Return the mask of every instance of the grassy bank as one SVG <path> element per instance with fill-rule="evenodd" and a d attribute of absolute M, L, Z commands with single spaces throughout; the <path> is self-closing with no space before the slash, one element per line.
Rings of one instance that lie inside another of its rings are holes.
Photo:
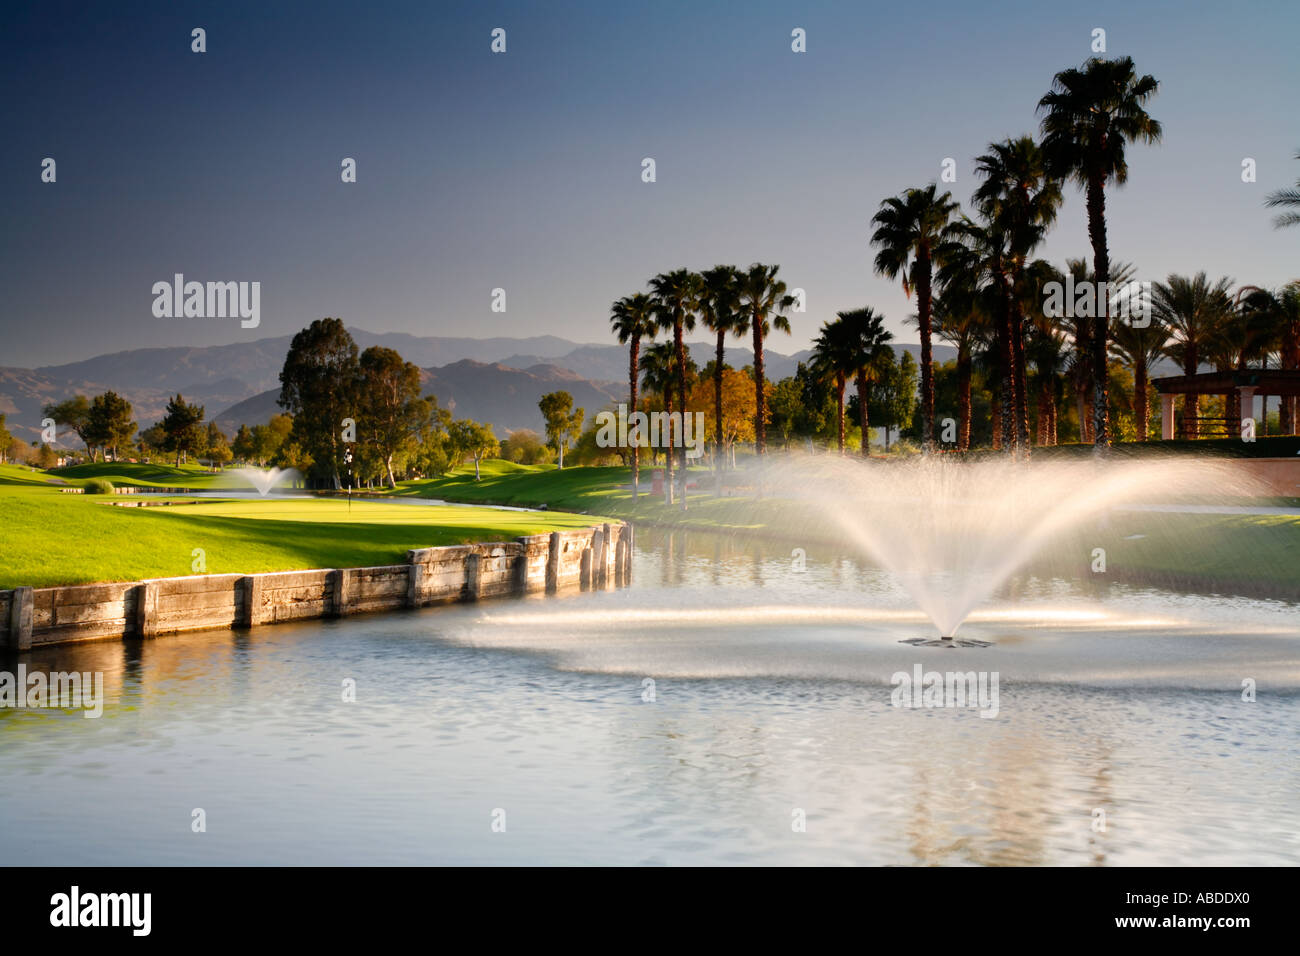
<path fill-rule="evenodd" d="M 194 573 L 195 549 L 202 549 L 207 573 L 252 573 L 313 568 L 370 566 L 401 563 L 410 548 L 507 539 L 526 534 L 590 526 L 594 518 L 561 513 L 537 514 L 472 507 L 421 507 L 410 503 L 358 501 L 322 500 L 245 499 L 189 502 L 169 507 L 145 508 L 112 507 L 113 496 L 65 495 L 47 483 L 49 475 L 11 466 L 0 466 L 0 528 L 4 531 L 0 553 L 0 588 L 120 581 Z M 116 465 L 123 484 L 142 484 L 130 465 Z M 162 473 L 154 484 L 169 485 L 172 478 Z M 99 475 L 83 475 L 74 479 L 80 482 Z"/>

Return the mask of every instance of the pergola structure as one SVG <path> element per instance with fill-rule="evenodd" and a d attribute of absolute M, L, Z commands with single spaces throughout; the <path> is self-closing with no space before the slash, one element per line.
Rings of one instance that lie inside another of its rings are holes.
<path fill-rule="evenodd" d="M 1169 440 L 1175 437 L 1174 398 L 1178 395 L 1240 395 L 1240 415 L 1242 419 L 1253 418 L 1253 400 L 1258 394 L 1266 399 L 1271 396 L 1292 397 L 1300 396 L 1300 370 L 1247 369 L 1238 371 L 1213 372 L 1155 378 L 1150 381 L 1160 394 L 1162 414 L 1162 439 Z"/>

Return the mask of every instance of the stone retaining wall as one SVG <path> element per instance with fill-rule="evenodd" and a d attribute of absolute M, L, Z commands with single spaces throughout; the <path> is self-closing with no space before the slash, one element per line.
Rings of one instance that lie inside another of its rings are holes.
<path fill-rule="evenodd" d="M 19 651 L 54 644 L 154 636 L 187 631 L 256 626 L 289 621 L 545 592 L 576 586 L 584 590 L 623 587 L 630 583 L 632 528 L 624 523 L 586 529 L 528 536 L 505 542 L 409 550 L 405 564 L 376 567 L 246 574 L 198 575 L 131 582 L 0 591 L 0 649 Z"/>

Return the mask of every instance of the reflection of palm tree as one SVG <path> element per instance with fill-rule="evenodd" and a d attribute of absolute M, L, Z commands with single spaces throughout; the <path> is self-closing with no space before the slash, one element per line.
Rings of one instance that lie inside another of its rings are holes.
<path fill-rule="evenodd" d="M 1192 277 L 1170 274 L 1165 283 L 1154 283 L 1152 295 L 1152 319 L 1163 324 L 1174 341 L 1166 347 L 1166 353 L 1182 366 L 1184 374 L 1193 375 L 1212 349 L 1219 329 L 1232 310 L 1231 279 L 1224 277 L 1212 285 L 1203 271 Z M 1199 394 L 1189 393 L 1184 396 L 1184 427 L 1187 437 L 1196 438 L 1199 434 Z"/>
<path fill-rule="evenodd" d="M 1006 233 L 1008 244 L 1006 263 L 1007 279 L 1013 290 L 1009 321 L 1012 380 L 1014 392 L 1015 434 L 1017 441 L 1027 451 L 1029 441 L 1027 404 L 1024 311 L 1019 290 L 1023 284 L 1029 253 L 1041 243 L 1049 226 L 1054 222 L 1062 198 L 1059 182 L 1047 176 L 1044 153 L 1030 136 L 989 144 L 988 152 L 976 158 L 976 171 L 984 180 L 974 194 L 974 202 L 987 220 L 996 222 Z"/>
<path fill-rule="evenodd" d="M 771 328 L 791 334 L 789 321 L 782 313 L 794 304 L 794 297 L 787 294 L 785 282 L 775 278 L 780 266 L 753 263 L 746 272 L 740 273 L 737 291 L 740 308 L 736 334 L 753 333 L 754 375 L 756 394 L 756 418 L 755 423 L 756 453 L 761 456 L 766 452 L 766 406 L 763 343 Z"/>
<path fill-rule="evenodd" d="M 1298 180 L 1295 188 L 1282 189 L 1270 194 L 1266 199 L 1265 203 L 1268 208 L 1282 208 L 1288 211 L 1281 213 L 1274 218 L 1274 227 L 1279 228 L 1300 224 L 1300 180 Z M 1300 151 L 1295 157 L 1300 160 Z"/>
<path fill-rule="evenodd" d="M 1089 237 L 1093 254 L 1093 272 L 1098 283 L 1111 281 L 1105 214 L 1105 184 L 1123 185 L 1127 180 L 1126 146 L 1131 142 L 1157 143 L 1162 135 L 1161 124 L 1147 113 L 1144 106 L 1157 92 L 1159 82 L 1150 75 L 1137 76 L 1131 57 L 1112 59 L 1090 58 L 1081 69 L 1069 69 L 1055 74 L 1052 89 L 1040 99 L 1042 142 L 1049 174 L 1058 179 L 1070 178 L 1085 190 Z M 1094 441 L 1101 446 L 1109 445 L 1106 368 L 1108 324 L 1107 309 L 1100 306 L 1092 326 L 1089 373 L 1093 381 Z"/>
<path fill-rule="evenodd" d="M 744 334 L 739 312 L 740 308 L 738 287 L 739 273 L 735 266 L 719 265 L 701 274 L 702 283 L 699 303 L 703 324 L 716 334 L 716 352 L 713 370 L 715 426 L 715 467 L 720 477 L 723 466 L 723 420 L 722 403 L 725 339 L 728 334 Z"/>
<path fill-rule="evenodd" d="M 653 339 L 658 327 L 654 319 L 654 303 L 650 296 L 639 293 L 621 298 L 612 305 L 610 319 L 611 327 L 621 344 L 629 344 L 629 414 L 637 412 L 639 369 L 639 355 L 642 339 Z M 633 481 L 634 499 L 639 495 L 639 443 L 633 442 L 631 449 L 631 462 Z"/>
<path fill-rule="evenodd" d="M 909 296 L 913 287 L 917 289 L 921 352 L 922 445 L 926 453 L 933 450 L 934 383 L 932 351 L 932 283 L 936 252 L 944 241 L 950 219 L 960 208 L 948 191 L 937 195 L 937 185 L 932 183 L 925 187 L 909 189 L 901 195 L 884 200 L 872 221 L 875 229 L 870 242 L 878 248 L 874 263 L 875 271 L 891 279 L 902 277 L 903 291 Z"/>

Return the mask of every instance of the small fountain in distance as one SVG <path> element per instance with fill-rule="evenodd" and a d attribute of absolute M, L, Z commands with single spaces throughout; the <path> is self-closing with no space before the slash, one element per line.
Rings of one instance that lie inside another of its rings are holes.
<path fill-rule="evenodd" d="M 278 486 L 288 483 L 294 483 L 301 479 L 301 475 L 295 468 L 281 469 L 275 467 L 268 469 L 249 467 L 243 467 L 231 470 L 227 474 L 246 482 L 259 492 L 260 497 L 265 497 L 269 494 Z"/>

